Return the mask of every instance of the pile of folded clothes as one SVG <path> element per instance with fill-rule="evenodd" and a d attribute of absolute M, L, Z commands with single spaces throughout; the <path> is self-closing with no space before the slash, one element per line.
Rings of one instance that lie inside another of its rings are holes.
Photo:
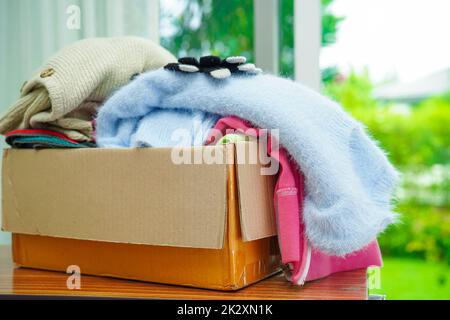
<path fill-rule="evenodd" d="M 343 111 L 342 107 L 325 97 L 293 81 L 265 74 L 243 57 L 238 56 L 221 59 L 215 56 L 175 59 L 170 53 L 149 41 L 133 38 L 112 38 L 83 40 L 63 50 L 46 64 L 42 72 L 22 88 L 22 96 L 0 122 L 0 132 L 7 137 L 6 141 L 13 147 L 66 148 L 100 147 L 107 148 L 196 146 L 258 139 L 261 134 L 260 129 L 278 129 L 280 150 L 267 150 L 268 154 L 280 164 L 274 200 L 281 254 L 291 281 L 302 284 L 307 276 L 304 269 L 306 259 L 321 259 L 325 257 L 349 257 L 335 264 L 351 263 L 354 267 L 381 263 L 367 258 L 367 249 L 373 248 L 377 235 L 398 218 L 391 208 L 391 197 L 397 182 L 397 173 L 381 150 L 365 131 L 363 126 Z M 252 130 L 253 134 L 227 134 L 227 129 Z M 217 131 L 225 136 L 218 142 Z"/>
<path fill-rule="evenodd" d="M 56 131 L 41 129 L 19 129 L 10 131 L 5 134 L 5 141 L 14 148 L 36 148 L 91 148 L 96 146 L 95 143 L 87 141 L 78 141 L 71 139 L 65 135 Z"/>
<path fill-rule="evenodd" d="M 0 133 L 5 135 L 14 136 L 6 142 L 14 142 L 13 147 L 72 147 L 76 146 L 81 147 L 90 146 L 95 142 L 93 121 L 99 108 L 112 93 L 128 83 L 138 74 L 162 67 L 176 60 L 168 51 L 151 41 L 134 37 L 119 37 L 115 38 L 97 38 L 82 40 L 64 48 L 43 65 L 38 73 L 22 86 L 19 99 L 0 120 Z M 12 130 L 30 129 L 45 130 L 45 132 L 38 131 L 16 132 Z"/>

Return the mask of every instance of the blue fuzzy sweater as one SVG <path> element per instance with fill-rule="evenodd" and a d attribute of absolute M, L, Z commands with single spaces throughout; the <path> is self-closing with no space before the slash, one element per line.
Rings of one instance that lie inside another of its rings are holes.
<path fill-rule="evenodd" d="M 143 74 L 113 95 L 100 110 L 97 120 L 97 141 L 100 146 L 120 145 L 120 141 L 127 138 L 121 134 L 126 126 L 157 108 L 195 110 L 222 115 L 234 115 L 250 121 L 257 127 L 280 130 L 280 142 L 297 162 L 305 177 L 306 183 L 306 197 L 304 205 L 304 220 L 307 237 L 313 247 L 329 254 L 342 256 L 362 248 L 374 240 L 387 226 L 395 221 L 397 215 L 391 211 L 390 200 L 397 181 L 397 172 L 388 161 L 384 153 L 369 136 L 362 125 L 347 114 L 339 105 L 325 97 L 293 81 L 269 75 L 250 76 L 246 75 L 234 75 L 228 79 L 216 80 L 203 74 L 186 74 L 161 69 Z"/>

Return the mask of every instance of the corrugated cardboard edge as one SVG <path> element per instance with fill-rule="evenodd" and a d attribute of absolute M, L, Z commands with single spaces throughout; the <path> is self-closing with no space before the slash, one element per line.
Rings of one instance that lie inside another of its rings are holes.
<path fill-rule="evenodd" d="M 24 183 L 28 180 L 38 190 L 37 194 L 45 195 L 46 199 L 50 198 L 48 188 L 56 190 L 55 182 L 62 183 L 65 173 L 62 167 L 56 175 L 63 176 L 59 180 L 39 173 L 32 179 L 26 179 L 27 175 L 34 172 L 24 164 L 36 161 L 38 167 L 44 165 L 43 160 L 39 155 L 47 154 L 55 157 L 54 163 L 58 163 L 60 157 L 65 158 L 77 153 L 82 157 L 81 162 L 89 164 L 92 159 L 92 153 L 88 157 L 86 152 L 93 152 L 104 155 L 99 158 L 105 159 L 109 156 L 134 152 L 151 154 L 169 152 L 161 149 L 133 150 L 119 150 L 97 149 L 83 150 L 5 150 L 3 158 L 3 196 L 2 201 L 3 215 L 2 230 L 18 233 L 41 235 L 87 240 L 183 247 L 218 249 L 223 247 L 226 226 L 227 208 L 226 186 L 227 180 L 227 163 L 221 164 L 214 168 L 209 165 L 194 166 L 174 169 L 177 173 L 194 170 L 185 174 L 185 178 L 189 179 L 199 175 L 211 180 L 205 186 L 200 188 L 192 185 L 190 189 L 186 187 L 183 192 L 173 191 L 180 208 L 185 208 L 186 205 L 191 206 L 185 210 L 193 216 L 185 217 L 188 223 L 200 210 L 204 211 L 193 224 L 204 225 L 206 229 L 198 230 L 191 226 L 174 228 L 163 240 L 150 235 L 158 232 L 158 230 L 148 230 L 147 238 L 137 222 L 131 229 L 136 232 L 121 233 L 117 223 L 110 224 L 112 229 L 108 236 L 98 236 L 98 231 L 87 223 L 79 222 L 85 228 L 91 228 L 89 232 L 81 233 L 79 229 L 69 232 L 59 232 L 64 226 L 64 219 L 56 222 L 58 228 L 49 230 L 48 224 L 58 217 L 54 214 L 46 215 L 47 209 L 56 210 L 50 206 L 41 205 L 41 211 L 35 209 L 28 203 L 34 193 Z M 225 157 L 229 157 L 229 152 L 234 153 L 234 149 L 229 146 L 217 146 L 225 153 Z M 212 192 L 212 196 L 208 207 L 201 201 L 201 196 L 208 195 Z M 52 205 L 61 208 L 67 203 L 61 198 L 51 200 L 57 202 Z M 77 213 L 69 208 L 66 212 L 66 218 L 74 217 Z M 96 176 L 99 180 L 92 179 L 97 182 L 107 174 L 103 172 Z M 220 220 L 211 225 L 209 219 L 216 219 L 220 216 Z M 162 160 L 158 165 L 173 167 Z M 89 201 L 78 195 L 82 201 L 86 200 L 84 206 L 89 206 Z M 112 207 L 102 207 L 103 212 L 107 209 L 116 210 Z M 19 159 L 19 164 L 13 162 L 12 158 Z M 176 222 L 173 218 L 176 212 L 172 212 L 172 223 Z M 44 179 L 43 184 L 36 183 L 40 179 Z M 187 186 L 186 181 L 179 181 L 182 185 Z M 172 211 L 163 209 L 166 215 Z M 28 158 L 24 160 L 22 156 L 26 153 Z M 134 206 L 127 203 L 127 209 Z M 98 184 L 98 189 L 102 190 L 102 185 Z M 209 236 L 205 237 L 205 231 L 209 232 Z M 46 161 L 52 157 L 44 157 Z M 23 192 L 17 193 L 21 187 Z M 199 190 L 203 190 L 203 194 L 199 194 Z M 146 205 L 153 206 L 149 201 Z M 170 185 L 176 189 L 176 184 Z M 18 171 L 24 170 L 25 174 Z M 142 238 L 136 237 L 136 233 Z M 195 196 L 194 200 L 189 199 Z M 71 164 L 77 166 L 75 162 Z"/>
<path fill-rule="evenodd" d="M 258 144 L 254 142 L 239 142 L 235 144 L 236 151 L 235 154 L 236 172 L 239 198 L 239 208 L 241 228 L 244 241 L 251 241 L 277 235 L 273 200 L 275 187 L 277 178 L 277 175 L 263 175 L 261 170 L 263 167 L 259 158 L 253 159 L 248 154 L 258 149 Z M 241 161 L 245 158 L 245 164 Z"/>

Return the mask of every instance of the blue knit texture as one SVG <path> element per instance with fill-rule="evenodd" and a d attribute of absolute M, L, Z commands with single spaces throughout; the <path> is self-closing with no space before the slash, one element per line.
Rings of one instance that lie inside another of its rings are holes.
<path fill-rule="evenodd" d="M 207 138 L 209 131 L 216 123 L 220 119 L 219 115 L 204 112 L 197 110 L 153 108 L 151 111 L 144 115 L 130 117 L 121 121 L 117 128 L 116 134 L 112 137 L 107 137 L 100 135 L 102 138 L 100 143 L 102 147 L 113 148 L 142 147 L 153 147 L 155 148 L 179 146 L 177 147 L 202 146 Z M 183 135 L 177 137 L 177 132 Z M 181 133 L 177 130 L 183 129 Z"/>
<path fill-rule="evenodd" d="M 100 147 L 104 146 L 121 145 L 122 141 L 129 139 L 129 133 L 125 128 L 136 125 L 136 119 L 146 115 L 158 108 L 173 110 L 177 109 L 194 110 L 223 115 L 234 115 L 250 121 L 257 127 L 280 130 L 280 144 L 285 147 L 298 164 L 305 177 L 306 191 L 303 216 L 307 237 L 313 247 L 328 254 L 342 256 L 363 248 L 375 239 L 387 226 L 396 221 L 397 216 L 391 209 L 391 198 L 398 179 L 397 173 L 383 152 L 369 136 L 362 125 L 344 112 L 341 106 L 325 97 L 293 81 L 269 75 L 247 76 L 235 76 L 222 80 L 216 80 L 201 74 L 185 74 L 161 69 L 143 74 L 113 95 L 100 110 L 97 120 L 97 141 Z"/>

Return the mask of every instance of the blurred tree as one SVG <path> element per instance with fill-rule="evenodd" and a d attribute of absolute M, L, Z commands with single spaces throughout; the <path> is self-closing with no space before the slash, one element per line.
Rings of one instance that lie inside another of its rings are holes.
<path fill-rule="evenodd" d="M 162 12 L 163 19 L 167 19 L 171 25 L 173 30 L 172 34 L 166 37 L 162 37 L 161 42 L 168 50 L 179 56 L 199 56 L 210 53 L 222 56 L 241 54 L 252 60 L 253 54 L 253 0 L 229 0 L 225 1 L 215 0 L 179 0 L 182 3 L 183 9 L 180 15 L 171 15 L 170 12 Z"/>
<path fill-rule="evenodd" d="M 211 53 L 222 56 L 236 55 L 237 54 L 246 56 L 249 60 L 253 60 L 253 0 L 229 0 L 225 1 L 215 0 L 180 0 L 181 14 L 174 14 L 170 12 L 165 12 L 163 6 L 162 19 L 169 22 L 171 29 L 170 35 L 162 35 L 161 42 L 167 49 L 179 56 L 199 56 Z M 293 34 L 293 18 L 294 0 L 280 0 L 280 73 L 285 76 L 292 76 L 294 67 L 293 50 L 294 39 Z M 326 46 L 335 42 L 337 29 L 343 18 L 332 15 L 328 9 L 334 0 L 322 0 L 322 45 Z M 334 68 L 324 72 L 324 79 L 333 79 L 337 72 Z"/>
<path fill-rule="evenodd" d="M 369 131 L 387 152 L 391 161 L 396 165 L 401 167 L 410 166 L 423 166 L 430 167 L 437 164 L 445 165 L 450 163 L 450 125 L 450 93 L 439 96 L 431 97 L 417 104 L 406 109 L 398 109 L 398 106 L 392 103 L 384 103 L 377 100 L 372 96 L 373 86 L 367 70 L 360 74 L 352 72 L 345 78 L 325 84 L 322 92 L 338 102 L 357 119 L 364 123 Z"/>

